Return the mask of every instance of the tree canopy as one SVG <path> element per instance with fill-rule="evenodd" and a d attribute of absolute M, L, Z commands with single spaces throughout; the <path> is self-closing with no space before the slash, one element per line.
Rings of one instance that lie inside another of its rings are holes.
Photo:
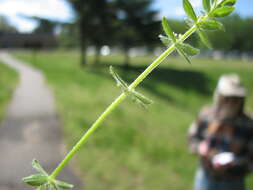
<path fill-rule="evenodd" d="M 66 25 L 64 30 L 62 30 L 62 35 L 65 32 L 64 40 L 70 42 L 77 39 L 78 43 L 71 43 L 77 45 L 79 44 L 81 48 L 82 59 L 81 63 L 85 65 L 86 50 L 88 46 L 95 46 L 97 58 L 95 62 L 98 62 L 99 54 L 100 50 L 103 45 L 116 46 L 121 48 L 125 53 L 125 64 L 129 64 L 129 50 L 133 47 L 143 46 L 151 49 L 157 46 L 161 46 L 158 36 L 161 32 L 160 19 L 158 19 L 158 11 L 153 9 L 152 6 L 153 0 L 85 0 L 68 0 L 76 13 L 76 20 L 75 24 Z M 228 32 L 221 31 L 215 32 L 207 32 L 214 49 L 229 51 L 233 50 L 242 51 L 253 51 L 253 42 L 251 37 L 251 33 L 253 25 L 253 19 L 249 18 L 242 18 L 235 14 L 222 20 Z M 187 26 L 184 20 L 176 19 L 169 19 L 170 25 L 177 33 L 181 33 L 187 29 Z M 200 44 L 196 36 L 192 36 L 189 40 L 191 43 L 200 48 L 204 48 L 203 44 Z M 75 36 L 79 35 L 79 39 Z"/>
<path fill-rule="evenodd" d="M 10 25 L 10 24 L 6 18 L 7 17 L 1 16 L 0 17 L 0 33 L 15 32 L 17 32 L 16 28 Z"/>

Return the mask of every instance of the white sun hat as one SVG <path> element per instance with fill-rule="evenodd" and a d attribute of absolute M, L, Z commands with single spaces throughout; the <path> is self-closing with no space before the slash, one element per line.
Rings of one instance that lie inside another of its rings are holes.
<path fill-rule="evenodd" d="M 219 80 L 216 90 L 216 94 L 217 93 L 224 96 L 230 96 L 241 97 L 245 97 L 246 95 L 246 90 L 245 88 L 241 86 L 240 77 L 236 74 L 231 74 L 227 75 L 222 75 Z"/>

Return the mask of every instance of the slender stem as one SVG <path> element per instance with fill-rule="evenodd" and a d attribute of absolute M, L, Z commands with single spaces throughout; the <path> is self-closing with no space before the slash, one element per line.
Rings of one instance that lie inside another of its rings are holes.
<path fill-rule="evenodd" d="M 93 124 L 89 129 L 82 137 L 72 149 L 66 156 L 52 173 L 50 176 L 50 179 L 54 179 L 70 160 L 75 154 L 75 153 L 79 151 L 81 147 L 85 144 L 87 140 L 92 134 L 102 123 L 109 114 L 127 97 L 127 93 L 123 93 L 113 101 L 112 104 L 107 107 L 107 108 Z M 129 85 L 129 89 L 133 89 L 139 85 L 149 74 L 151 72 L 169 55 L 176 49 L 175 45 L 174 44 L 170 47 L 162 54 L 155 60 L 154 59 L 153 63 L 146 68 L 141 75 L 138 76 L 133 83 Z M 185 40 L 192 34 L 197 30 L 197 26 L 195 25 L 189 29 L 179 40 L 183 42 Z"/>
<path fill-rule="evenodd" d="M 150 73 L 171 53 L 176 49 L 175 44 L 174 44 L 170 47 L 162 54 L 147 68 L 146 69 L 142 74 L 138 76 L 134 82 L 129 86 L 130 89 L 134 89 L 139 83 L 143 81 L 146 77 Z M 180 41 L 182 41 L 186 40 L 189 36 L 195 32 L 197 28 L 195 24 L 194 26 L 189 29 L 180 39 Z"/>
<path fill-rule="evenodd" d="M 54 179 L 65 166 L 68 162 L 81 147 L 87 140 L 92 133 L 98 128 L 107 116 L 108 115 L 116 108 L 118 104 L 122 102 L 127 96 L 127 94 L 123 93 L 111 103 L 111 104 L 101 115 L 94 123 L 89 129 L 77 143 L 67 155 L 63 160 L 52 173 L 50 176 L 51 179 Z"/>

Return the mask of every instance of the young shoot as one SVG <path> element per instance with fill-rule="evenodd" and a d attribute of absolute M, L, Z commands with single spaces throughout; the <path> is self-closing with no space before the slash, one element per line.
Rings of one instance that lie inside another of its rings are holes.
<path fill-rule="evenodd" d="M 159 35 L 159 37 L 167 48 L 160 56 L 156 59 L 129 85 L 110 67 L 110 73 L 117 82 L 117 86 L 121 88 L 122 92 L 104 111 L 70 151 L 50 175 L 40 166 L 37 160 L 33 160 L 32 164 L 33 168 L 39 173 L 23 178 L 23 182 L 35 187 L 39 190 L 48 190 L 69 189 L 74 186 L 55 179 L 58 175 L 71 159 L 82 147 L 86 143 L 88 139 L 103 122 L 112 111 L 124 100 L 129 96 L 136 102 L 145 108 L 153 102 L 134 89 L 169 55 L 175 50 L 189 63 L 191 63 L 190 57 L 198 54 L 200 50 L 183 42 L 196 32 L 201 40 L 207 47 L 211 48 L 211 45 L 206 34 L 206 30 L 224 30 L 223 24 L 218 21 L 217 18 L 228 16 L 234 11 L 234 5 L 236 0 L 202 0 L 204 16 L 197 16 L 189 0 L 183 0 L 183 7 L 185 12 L 188 17 L 188 23 L 190 27 L 184 34 L 176 34 L 169 25 L 169 21 L 164 17 L 162 20 L 162 24 L 165 35 Z"/>

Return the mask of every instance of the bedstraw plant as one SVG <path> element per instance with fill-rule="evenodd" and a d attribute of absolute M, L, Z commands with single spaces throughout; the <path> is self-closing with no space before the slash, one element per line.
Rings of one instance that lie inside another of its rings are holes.
<path fill-rule="evenodd" d="M 84 145 L 88 139 L 103 122 L 110 113 L 124 100 L 128 97 L 130 97 L 136 102 L 145 108 L 152 103 L 152 101 L 140 93 L 135 90 L 138 85 L 169 55 L 175 50 L 190 64 L 190 57 L 198 54 L 199 50 L 184 42 L 187 39 L 194 33 L 196 32 L 203 43 L 210 49 L 211 45 L 206 34 L 206 30 L 224 30 L 223 24 L 218 21 L 217 18 L 228 16 L 234 11 L 234 5 L 237 0 L 202 0 L 204 10 L 202 12 L 202 16 L 197 16 L 189 0 L 183 0 L 183 4 L 184 10 L 188 18 L 187 23 L 189 25 L 189 29 L 183 34 L 175 34 L 169 25 L 168 21 L 164 16 L 162 20 L 162 25 L 165 35 L 159 35 L 159 37 L 167 48 L 161 55 L 157 58 L 129 85 L 113 70 L 113 67 L 110 67 L 110 72 L 114 79 L 116 80 L 117 86 L 121 88 L 122 92 L 105 110 L 76 144 L 50 175 L 41 167 L 37 160 L 33 160 L 32 164 L 33 168 L 37 170 L 37 174 L 23 178 L 23 181 L 29 185 L 37 187 L 38 190 L 49 190 L 68 189 L 73 187 L 73 185 L 57 180 L 56 178 L 63 168 L 67 165 L 70 160 L 80 149 Z"/>

